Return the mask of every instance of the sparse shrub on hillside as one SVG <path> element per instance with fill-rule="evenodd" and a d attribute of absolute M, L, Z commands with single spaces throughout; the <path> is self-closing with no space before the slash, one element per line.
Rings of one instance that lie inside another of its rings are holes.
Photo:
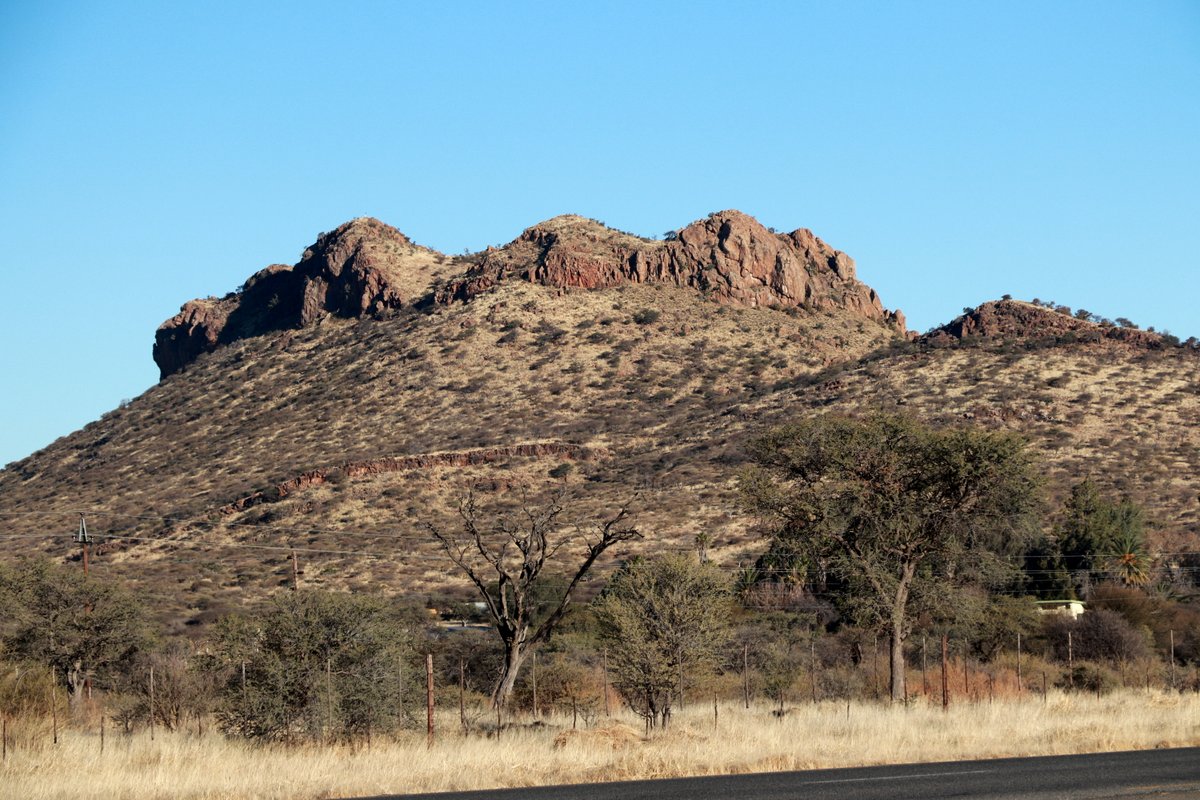
<path fill-rule="evenodd" d="M 636 324 L 643 325 L 653 324 L 659 320 L 661 316 L 661 312 L 656 309 L 647 308 L 636 311 L 633 315 L 633 320 Z"/>

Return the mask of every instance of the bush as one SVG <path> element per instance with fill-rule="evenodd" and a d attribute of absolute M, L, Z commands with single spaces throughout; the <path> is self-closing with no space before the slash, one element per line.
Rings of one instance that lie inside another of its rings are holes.
<path fill-rule="evenodd" d="M 643 309 L 633 313 L 633 321 L 640 325 L 648 325 L 657 322 L 661 316 L 661 312 L 655 309 Z"/>
<path fill-rule="evenodd" d="M 1049 616 L 1045 624 L 1045 634 L 1052 653 L 1059 661 L 1067 661 L 1070 655 L 1076 661 L 1094 661 L 1112 663 L 1127 662 L 1146 658 L 1150 652 L 1148 632 L 1133 626 L 1118 613 L 1105 609 L 1091 609 L 1077 619 L 1056 615 Z"/>
<path fill-rule="evenodd" d="M 1118 676 L 1110 669 L 1102 665 L 1094 663 L 1077 663 L 1070 672 L 1064 673 L 1055 683 L 1056 687 L 1066 690 L 1093 692 L 1098 694 L 1107 693 L 1115 689 L 1119 683 Z"/>
<path fill-rule="evenodd" d="M 376 598 L 304 590 L 285 594 L 259 615 L 226 617 L 218 625 L 214 655 L 207 666 L 222 675 L 222 701 L 218 716 L 226 732 L 251 738 L 286 740 L 297 738 L 352 737 L 358 733 L 395 727 L 401 689 L 396 679 L 397 665 L 408 651 L 409 633 L 384 603 Z"/>

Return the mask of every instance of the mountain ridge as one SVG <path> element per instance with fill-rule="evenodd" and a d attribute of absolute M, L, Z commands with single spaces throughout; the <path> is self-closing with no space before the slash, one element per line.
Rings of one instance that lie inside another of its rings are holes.
<path fill-rule="evenodd" d="M 491 291 L 504 280 L 522 280 L 559 289 L 603 289 L 625 284 L 667 284 L 694 289 L 719 303 L 752 307 L 777 305 L 781 307 L 840 308 L 906 332 L 903 313 L 885 310 L 875 291 L 857 280 L 853 259 L 802 228 L 787 234 L 775 234 L 744 213 L 727 209 L 685 226 L 669 241 L 643 239 L 576 215 L 562 215 L 530 227 L 507 245 L 455 258 L 415 244 L 397 229 L 368 216 L 352 220 L 319 237 L 294 266 L 272 265 L 250 277 L 238 291 L 219 299 L 191 300 L 156 330 L 153 356 L 163 377 L 178 372 L 203 353 L 236 340 L 273 331 L 306 327 L 326 314 L 342 318 L 381 317 L 405 308 L 468 302 Z"/>

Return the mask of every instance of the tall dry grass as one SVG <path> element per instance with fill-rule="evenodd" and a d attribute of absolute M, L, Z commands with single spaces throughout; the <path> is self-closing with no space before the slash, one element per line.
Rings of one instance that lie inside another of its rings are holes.
<path fill-rule="evenodd" d="M 0 797 L 39 800 L 101 796 L 134 800 L 157 798 L 324 798 L 389 793 L 488 788 L 959 759 L 1060 754 L 1200 744 L 1200 695 L 1129 691 L 1099 697 L 1051 692 L 1045 702 L 1037 696 L 952 706 L 948 712 L 920 701 L 908 706 L 831 703 L 793 706 L 780 718 L 764 706 L 749 709 L 722 704 L 715 719 L 712 707 L 693 706 L 678 714 L 670 730 L 645 736 L 639 721 L 629 715 L 600 720 L 594 727 L 571 730 L 571 718 L 551 717 L 539 725 L 504 730 L 500 736 L 459 734 L 451 718 L 441 719 L 443 733 L 431 748 L 417 735 L 360 746 L 257 746 L 211 734 L 158 733 L 153 742 L 145 731 L 129 737 L 108 734 L 103 755 L 96 732 L 64 731 L 57 746 L 35 736 L 19 736 L 0 768 Z"/>

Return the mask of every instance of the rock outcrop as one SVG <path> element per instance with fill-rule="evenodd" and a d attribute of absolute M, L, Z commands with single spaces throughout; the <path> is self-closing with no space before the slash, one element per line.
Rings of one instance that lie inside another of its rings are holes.
<path fill-rule="evenodd" d="M 357 317 L 378 315 L 404 306 L 427 295 L 433 282 L 452 268 L 446 256 L 416 245 L 397 229 L 370 218 L 359 218 L 321 235 L 294 266 L 272 265 L 250 277 L 239 291 L 220 298 L 196 299 L 185 304 L 177 315 L 163 323 L 157 331 L 153 355 L 163 378 L 181 369 L 200 355 L 228 342 L 272 331 L 307 326 L 323 316 Z"/>
<path fill-rule="evenodd" d="M 508 245 L 456 260 L 416 245 L 396 229 L 370 218 L 359 218 L 321 236 L 295 266 L 274 265 L 256 274 L 235 294 L 189 302 L 157 331 L 153 355 L 163 377 L 178 371 L 200 355 L 231 341 L 272 331 L 307 326 L 326 314 L 349 318 L 380 315 L 409 305 L 466 302 L 508 280 L 524 280 L 556 288 L 601 289 L 629 283 L 658 283 L 690 288 L 719 303 L 756 307 L 843 309 L 905 332 L 902 313 L 884 309 L 876 292 L 856 279 L 854 261 L 805 229 L 777 235 L 740 211 L 722 211 L 686 226 L 667 241 L 645 239 L 611 229 L 593 220 L 568 214 L 530 228 Z"/>
<path fill-rule="evenodd" d="M 923 336 L 922 340 L 933 344 L 966 339 L 1051 339 L 1089 343 L 1118 342 L 1140 347 L 1159 348 L 1165 343 L 1160 335 L 1143 330 L 1098 323 L 1031 303 L 1013 300 L 987 302 Z"/>
<path fill-rule="evenodd" d="M 873 289 L 857 281 L 853 259 L 832 248 L 805 228 L 786 234 L 774 234 L 748 215 L 733 210 L 715 213 L 678 231 L 673 239 L 661 243 L 615 232 L 593 221 L 573 216 L 558 217 L 529 229 L 506 247 L 485 252 L 475 267 L 437 292 L 438 302 L 468 300 L 507 279 L 516 278 L 554 287 L 593 289 L 610 287 L 626 283 L 664 283 L 696 289 L 714 301 L 736 305 L 825 308 L 839 307 L 904 330 L 903 315 L 885 310 Z"/>

